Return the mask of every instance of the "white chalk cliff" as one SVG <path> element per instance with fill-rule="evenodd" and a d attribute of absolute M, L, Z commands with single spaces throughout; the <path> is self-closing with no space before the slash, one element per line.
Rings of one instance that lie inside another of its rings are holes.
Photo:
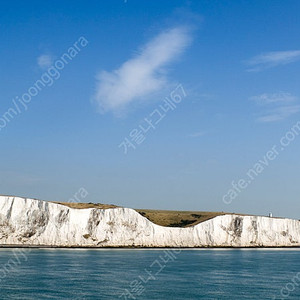
<path fill-rule="evenodd" d="M 126 208 L 100 209 L 74 209 L 54 203 L 17 197 L 0 196 L 0 246 L 16 245 L 29 246 L 83 247 L 218 247 L 269 247 L 300 246 L 300 222 L 297 220 L 252 216 L 226 215 L 216 217 L 192 227 L 184 228 L 177 228 L 165 227 L 154 224 L 132 209 Z"/>

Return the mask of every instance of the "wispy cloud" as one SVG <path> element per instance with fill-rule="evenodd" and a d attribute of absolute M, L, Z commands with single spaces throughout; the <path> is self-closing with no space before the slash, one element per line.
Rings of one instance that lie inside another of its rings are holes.
<path fill-rule="evenodd" d="M 44 55 L 40 55 L 37 59 L 38 66 L 42 69 L 46 69 L 51 66 L 54 60 L 53 56 L 46 54 L 42 54 Z"/>
<path fill-rule="evenodd" d="M 257 121 L 266 123 L 267 122 L 273 122 L 280 121 L 286 119 L 292 115 L 300 112 L 300 105 L 294 105 L 296 106 L 282 107 L 281 107 L 268 111 L 266 115 L 262 116 L 257 118 Z"/>
<path fill-rule="evenodd" d="M 279 51 L 264 53 L 254 57 L 247 61 L 247 64 L 252 67 L 246 71 L 254 72 L 261 71 L 263 70 L 281 65 L 285 65 L 296 61 L 300 59 L 300 50 L 296 50 L 292 51 Z"/>
<path fill-rule="evenodd" d="M 300 105 L 297 104 L 298 98 L 290 93 L 282 92 L 278 92 L 280 93 L 276 93 L 270 94 L 266 93 L 256 96 L 250 98 L 250 100 L 254 100 L 259 106 L 264 106 L 265 108 L 263 112 L 257 119 L 258 122 L 274 122 L 283 120 L 295 114 L 300 112 Z"/>
<path fill-rule="evenodd" d="M 141 48 L 139 54 L 123 63 L 119 68 L 110 72 L 103 71 L 98 74 L 97 79 L 96 90 L 93 99 L 99 106 L 102 112 L 109 111 L 117 111 L 124 108 L 132 102 L 144 99 L 153 93 L 162 89 L 168 84 L 165 67 L 171 62 L 175 60 L 187 47 L 191 41 L 191 35 L 189 29 L 182 27 L 177 27 L 165 31 L 161 33 Z"/>
<path fill-rule="evenodd" d="M 266 93 L 256 96 L 251 97 L 250 99 L 255 101 L 256 103 L 260 105 L 277 104 L 279 103 L 284 104 L 293 102 L 297 101 L 297 97 L 289 93 L 285 92 L 277 92 L 279 93 L 275 93 L 269 94 L 271 93 Z"/>
<path fill-rule="evenodd" d="M 189 137 L 194 138 L 200 137 L 205 135 L 207 133 L 204 131 L 197 131 L 199 132 L 195 132 L 188 135 Z"/>

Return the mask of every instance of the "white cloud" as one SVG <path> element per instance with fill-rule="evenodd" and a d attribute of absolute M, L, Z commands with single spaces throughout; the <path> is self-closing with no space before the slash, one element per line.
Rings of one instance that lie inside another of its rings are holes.
<path fill-rule="evenodd" d="M 249 71 L 262 71 L 262 70 L 281 65 L 285 65 L 296 61 L 300 59 L 300 50 L 296 50 L 292 51 L 282 51 L 270 52 L 259 55 L 252 58 L 246 63 L 249 65 L 254 67 L 251 68 L 247 70 Z"/>
<path fill-rule="evenodd" d="M 54 60 L 54 59 L 51 55 L 43 54 L 44 55 L 40 55 L 37 59 L 38 66 L 42 69 L 45 69 L 51 66 Z"/>
<path fill-rule="evenodd" d="M 256 96 L 250 98 L 250 100 L 254 100 L 259 106 L 264 106 L 265 108 L 264 110 L 257 119 L 258 122 L 274 122 L 284 120 L 295 114 L 300 112 L 300 105 L 297 104 L 298 98 L 290 93 L 282 92 L 278 92 L 280 93 L 276 93 L 270 94 L 266 93 Z"/>
<path fill-rule="evenodd" d="M 135 101 L 144 99 L 153 93 L 159 91 L 167 85 L 166 71 L 164 67 L 179 56 L 186 48 L 190 44 L 191 40 L 190 31 L 182 27 L 177 27 L 163 32 L 154 38 L 143 47 L 138 55 L 126 61 L 117 69 L 110 72 L 103 71 L 98 74 L 97 78 L 96 91 L 92 99 L 99 105 L 101 111 L 117 111 L 124 108 L 129 104 Z"/>

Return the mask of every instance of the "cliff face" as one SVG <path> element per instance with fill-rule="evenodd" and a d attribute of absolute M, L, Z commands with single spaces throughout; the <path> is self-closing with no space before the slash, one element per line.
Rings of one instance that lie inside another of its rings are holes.
<path fill-rule="evenodd" d="M 225 215 L 216 217 L 192 227 L 184 228 L 176 228 L 164 227 L 154 224 L 132 209 L 126 208 L 100 209 L 74 209 L 58 204 L 25 198 L 0 196 L 0 245 L 56 246 L 65 247 L 124 247 L 128 246 L 145 247 L 269 247 L 300 246 L 300 222 L 296 220 L 251 216 Z"/>

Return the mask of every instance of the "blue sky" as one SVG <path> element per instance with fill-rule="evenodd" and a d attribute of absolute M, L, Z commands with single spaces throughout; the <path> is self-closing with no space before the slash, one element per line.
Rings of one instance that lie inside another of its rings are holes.
<path fill-rule="evenodd" d="M 44 3 L 36 1 L 10 1 L 3 4 L 0 11 L 1 39 L 0 55 L 1 103 L 0 117 L 1 155 L 0 185 L 1 193 L 32 197 L 48 200 L 67 201 L 83 187 L 89 194 L 81 201 L 111 203 L 128 207 L 144 208 L 221 211 L 260 214 L 267 214 L 270 210 L 274 215 L 298 218 L 300 165 L 299 161 L 300 133 L 294 127 L 300 120 L 300 88 L 298 79 L 300 67 L 300 37 L 299 1 L 162 1 L 115 0 L 111 1 L 64 1 Z M 134 129 L 138 129 L 155 110 L 160 109 L 165 97 L 169 97 L 179 84 L 183 89 L 182 98 L 174 110 L 166 111 L 163 119 L 144 134 L 145 139 L 140 143 L 130 140 L 136 148 L 129 148 L 126 155 L 121 145 Z M 44 86 L 26 103 L 18 102 L 34 83 L 43 78 Z M 263 162 L 263 169 L 249 181 L 248 171 L 257 163 Z M 60 64 L 62 55 L 70 53 L 70 48 L 77 51 L 69 61 Z M 234 183 L 244 178 L 248 187 L 234 187 Z M 278 149 L 272 156 L 266 154 L 275 144 Z M 282 138 L 287 135 L 292 140 L 282 146 Z M 235 196 L 229 201 L 223 201 L 228 192 Z M 13 105 L 19 103 L 19 111 Z"/>

